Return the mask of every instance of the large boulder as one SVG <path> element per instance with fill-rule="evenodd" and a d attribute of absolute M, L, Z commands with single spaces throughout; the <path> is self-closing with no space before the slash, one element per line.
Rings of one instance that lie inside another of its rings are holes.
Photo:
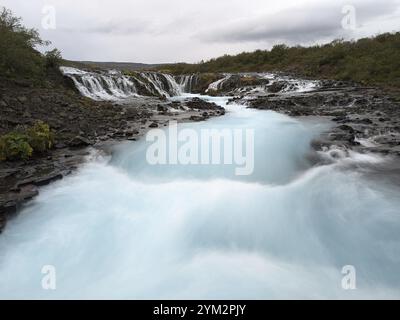
<path fill-rule="evenodd" d="M 254 76 L 244 75 L 231 75 L 231 76 L 222 82 L 219 89 L 220 92 L 226 92 L 235 91 L 233 90 L 249 87 L 253 87 L 267 85 L 269 84 L 269 80 L 267 79 L 262 78 Z"/>
<path fill-rule="evenodd" d="M 282 91 L 286 88 L 287 84 L 286 82 L 282 81 L 279 81 L 275 82 L 271 85 L 268 88 L 268 92 L 273 93 L 277 93 Z"/>
<path fill-rule="evenodd" d="M 68 144 L 68 146 L 74 148 L 84 147 L 92 145 L 92 142 L 88 139 L 84 137 L 80 136 L 75 136 Z"/>

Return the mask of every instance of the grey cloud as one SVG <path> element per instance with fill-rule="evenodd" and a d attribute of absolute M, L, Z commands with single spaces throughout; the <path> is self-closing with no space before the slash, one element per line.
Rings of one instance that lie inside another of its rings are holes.
<path fill-rule="evenodd" d="M 337 4 L 320 4 L 311 6 L 287 9 L 273 15 L 269 15 L 259 18 L 242 20 L 217 29 L 203 31 L 197 35 L 199 38 L 208 42 L 234 42 L 263 41 L 278 40 L 293 43 L 315 41 L 327 37 L 333 38 L 343 34 L 344 29 L 342 27 L 341 22 L 344 16 L 342 10 L 344 3 Z M 356 10 L 357 24 L 367 23 L 369 20 L 393 13 L 399 6 L 399 0 L 383 0 L 378 3 L 375 1 L 352 1 Z"/>
<path fill-rule="evenodd" d="M 152 33 L 152 28 L 151 23 L 142 21 L 130 21 L 126 22 L 118 21 L 107 21 L 105 22 L 93 23 L 86 26 L 79 26 L 75 27 L 67 26 L 60 26 L 60 31 L 75 32 L 79 32 L 100 34 L 109 35 L 128 35 L 144 33 Z"/>
<path fill-rule="evenodd" d="M 64 0 L 50 1 L 57 9 L 57 28 L 53 30 L 43 29 L 41 23 L 43 6 L 49 4 L 49 0 L 0 0 L 2 4 L 13 10 L 17 15 L 23 17 L 26 26 L 38 28 L 43 38 L 49 40 L 62 51 L 65 58 L 75 60 L 98 60 L 131 61 L 157 63 L 163 61 L 176 62 L 181 61 L 194 62 L 222 55 L 268 48 L 277 43 L 296 44 L 311 44 L 325 42 L 347 35 L 355 38 L 372 35 L 383 32 L 400 30 L 400 20 L 393 15 L 389 20 L 387 16 L 398 8 L 399 0 L 232 0 L 112 0 Z M 341 4 L 354 4 L 357 9 L 358 24 L 362 26 L 353 33 L 341 29 Z M 272 15 L 268 10 L 279 13 Z"/>

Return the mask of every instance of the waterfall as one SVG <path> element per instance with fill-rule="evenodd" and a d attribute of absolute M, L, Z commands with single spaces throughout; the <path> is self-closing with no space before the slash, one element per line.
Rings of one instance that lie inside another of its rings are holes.
<path fill-rule="evenodd" d="M 297 92 L 299 93 L 312 91 L 316 89 L 321 86 L 321 82 L 317 80 L 298 79 L 294 79 L 288 76 L 279 76 L 281 75 L 267 73 L 263 75 L 263 78 L 270 80 L 269 85 L 270 86 L 277 82 L 281 82 L 283 84 L 280 93 L 290 93 Z"/>
<path fill-rule="evenodd" d="M 141 96 L 151 96 L 169 98 L 182 95 L 184 93 L 194 93 L 200 77 L 196 74 L 184 75 L 173 77 L 172 75 L 149 71 L 132 73 L 129 76 L 115 70 L 91 72 L 69 67 L 61 67 L 60 70 L 66 76 L 72 79 L 76 87 L 82 95 L 95 100 L 118 100 Z M 267 79 L 270 81 L 268 86 L 262 85 L 256 86 L 251 90 L 265 92 L 272 85 L 277 82 L 282 82 L 281 93 L 302 92 L 312 91 L 320 85 L 318 81 L 295 79 L 291 79 L 290 77 L 271 74 L 251 74 L 261 79 Z M 225 74 L 223 78 L 216 81 L 210 84 L 206 92 L 220 91 L 233 76 L 232 74 Z M 243 89 L 239 82 L 236 89 L 231 92 L 241 93 Z"/>
<path fill-rule="evenodd" d="M 289 79 L 291 80 L 287 80 L 289 85 L 288 85 L 284 88 L 282 92 L 306 92 L 311 91 L 315 89 L 320 85 L 319 81 L 305 80 L 297 80 Z"/>
<path fill-rule="evenodd" d="M 149 85 L 150 90 L 157 95 L 166 97 L 177 96 L 183 94 L 180 87 L 175 80 L 171 75 L 154 72 L 141 72 L 140 75 Z"/>
<path fill-rule="evenodd" d="M 206 89 L 206 93 L 212 91 L 218 91 L 223 86 L 224 82 L 231 78 L 232 75 L 228 74 L 229 75 L 225 75 L 225 77 L 210 84 L 207 90 Z"/>
<path fill-rule="evenodd" d="M 197 74 L 194 74 L 190 75 L 181 75 L 176 77 L 176 81 L 177 81 L 180 87 L 182 92 L 191 93 L 193 93 L 195 87 L 199 79 Z"/>
<path fill-rule="evenodd" d="M 275 84 L 279 83 L 282 86 L 278 89 L 280 93 L 292 93 L 297 92 L 297 93 L 313 91 L 321 85 L 320 81 L 301 79 L 294 79 L 289 76 L 283 76 L 278 74 L 266 73 L 240 73 L 236 74 L 225 74 L 224 77 L 210 84 L 205 92 L 229 91 L 234 94 L 240 94 L 244 92 L 268 92 L 268 88 Z M 263 79 L 270 81 L 265 84 L 246 85 L 240 82 L 242 77 L 250 77 L 261 80 Z M 230 81 L 229 85 L 227 87 L 227 81 Z"/>
<path fill-rule="evenodd" d="M 93 72 L 89 72 L 69 67 L 61 67 L 60 69 L 63 74 L 73 80 L 74 83 L 79 92 L 83 95 L 94 100 L 115 100 L 138 96 L 138 92 L 137 87 L 132 78 L 115 71 L 101 73 Z"/>
<path fill-rule="evenodd" d="M 69 77 L 74 83 L 79 92 L 84 96 L 96 100 L 104 100 L 108 101 L 124 99 L 141 96 L 159 96 L 168 98 L 174 96 L 181 95 L 183 91 L 181 87 L 171 75 L 154 72 L 145 72 L 137 73 L 127 76 L 118 71 L 112 70 L 105 72 L 91 72 L 69 67 L 59 67 L 64 76 Z"/>

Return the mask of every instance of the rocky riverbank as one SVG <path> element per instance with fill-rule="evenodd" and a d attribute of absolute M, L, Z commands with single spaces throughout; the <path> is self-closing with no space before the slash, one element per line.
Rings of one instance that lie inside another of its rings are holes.
<path fill-rule="evenodd" d="M 315 116 L 322 117 L 331 121 L 333 125 L 319 140 L 314 142 L 315 150 L 340 149 L 345 152 L 352 149 L 362 152 L 373 152 L 392 155 L 400 155 L 400 105 L 398 99 L 384 93 L 380 88 L 367 87 L 351 82 L 343 82 L 328 80 L 297 79 L 297 77 L 280 74 L 242 74 L 240 75 L 226 75 L 225 78 L 212 85 L 214 95 L 232 96 L 230 103 L 234 102 L 246 105 L 250 108 L 262 110 L 271 110 L 294 117 Z"/>
<path fill-rule="evenodd" d="M 225 110 L 214 104 L 205 102 L 199 99 L 189 99 L 183 102 L 176 102 L 164 101 L 154 97 L 146 97 L 134 98 L 117 103 L 96 101 L 80 96 L 74 89 L 67 86 L 43 89 L 12 85 L 0 87 L 0 134 L 8 133 L 18 127 L 28 126 L 39 120 L 43 121 L 49 125 L 54 134 L 55 139 L 54 148 L 45 154 L 35 155 L 32 159 L 25 161 L 0 161 L 0 232 L 5 225 L 7 218 L 16 213 L 21 206 L 27 201 L 38 195 L 40 187 L 62 178 L 69 174 L 83 162 L 89 154 L 89 147 L 103 148 L 104 143 L 108 144 L 123 140 L 136 140 L 148 130 L 153 128 L 166 126 L 170 120 L 184 121 L 202 121 L 214 116 L 224 115 Z"/>
<path fill-rule="evenodd" d="M 344 150 L 353 149 L 364 152 L 376 152 L 385 154 L 400 155 L 400 106 L 396 101 L 382 93 L 379 89 L 360 86 L 353 84 L 329 81 L 325 81 L 317 88 L 307 92 L 280 93 L 280 92 L 262 95 L 232 98 L 233 100 L 245 104 L 250 108 L 275 111 L 295 117 L 308 116 L 314 116 L 325 117 L 334 123 L 330 131 L 323 135 L 313 146 L 317 149 L 330 148 L 334 145 Z"/>

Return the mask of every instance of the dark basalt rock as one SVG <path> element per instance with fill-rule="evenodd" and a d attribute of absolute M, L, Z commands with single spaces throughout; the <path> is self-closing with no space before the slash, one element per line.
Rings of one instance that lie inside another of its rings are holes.
<path fill-rule="evenodd" d="M 41 177 L 37 179 L 32 180 L 32 185 L 38 186 L 38 187 L 47 185 L 54 181 L 61 180 L 63 177 L 64 176 L 60 173 L 56 172 L 55 173 L 49 174 L 45 176 Z"/>
<path fill-rule="evenodd" d="M 251 99 L 238 100 L 251 108 L 266 110 L 271 110 L 293 116 L 314 116 L 327 117 L 338 125 L 331 128 L 327 140 L 331 144 L 341 145 L 347 148 L 356 148 L 361 151 L 378 152 L 386 154 L 398 154 L 397 147 L 400 143 L 400 105 L 375 88 L 365 88 L 357 85 L 345 83 L 337 83 L 330 81 L 331 88 L 326 82 L 323 87 L 311 92 L 299 93 L 283 93 L 272 96 L 268 95 L 258 96 Z M 357 143 L 355 138 L 372 139 L 377 147 L 367 147 Z M 276 89 L 280 89 L 281 83 L 280 85 Z M 393 135 L 387 133 L 394 133 Z"/>
<path fill-rule="evenodd" d="M 280 92 L 286 87 L 287 83 L 282 81 L 276 81 L 278 82 L 274 82 L 271 86 L 268 87 L 268 92 L 272 93 L 276 93 Z"/>
<path fill-rule="evenodd" d="M 164 105 L 158 105 L 157 107 L 157 111 L 160 112 L 167 112 L 168 110 L 168 108 Z"/>
<path fill-rule="evenodd" d="M 202 110 L 213 110 L 220 111 L 224 110 L 223 108 L 219 106 L 214 103 L 211 103 L 198 98 L 193 98 L 193 99 L 186 101 L 185 104 L 189 109 Z"/>
<path fill-rule="evenodd" d="M 84 137 L 80 136 L 75 136 L 68 144 L 68 146 L 74 148 L 84 147 L 88 146 L 92 144 L 90 140 Z"/>
<path fill-rule="evenodd" d="M 16 213 L 19 208 L 22 204 L 38 195 L 38 190 L 36 186 L 32 185 L 27 185 L 12 192 L 4 194 L 0 194 L 0 234 L 6 223 L 7 217 L 8 217 Z"/>
<path fill-rule="evenodd" d="M 190 121 L 199 122 L 206 120 L 206 118 L 202 116 L 191 116 L 189 119 Z"/>
<path fill-rule="evenodd" d="M 351 127 L 347 125 L 342 125 L 337 128 L 340 129 L 344 131 L 347 131 L 351 133 L 354 133 L 354 129 Z"/>

